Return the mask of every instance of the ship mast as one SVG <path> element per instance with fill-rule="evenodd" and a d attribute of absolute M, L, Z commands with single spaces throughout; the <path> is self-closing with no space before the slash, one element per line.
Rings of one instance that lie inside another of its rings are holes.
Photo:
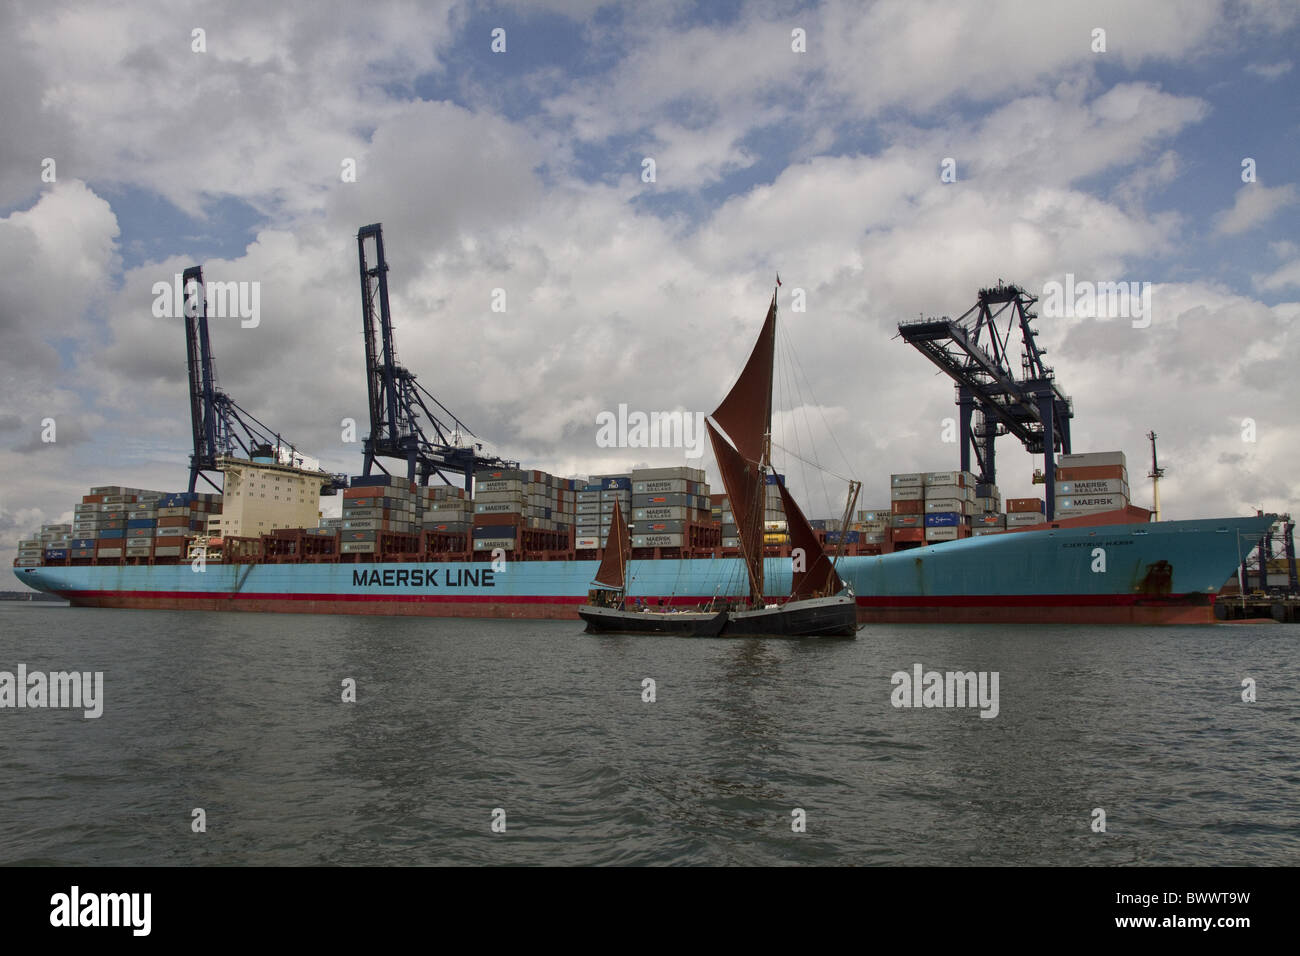
<path fill-rule="evenodd" d="M 1165 470 L 1158 466 L 1156 447 L 1157 434 L 1152 431 L 1146 435 L 1151 444 L 1151 469 L 1148 476 L 1153 482 L 1153 513 L 1152 520 L 1157 522 L 1161 520 L 1161 510 L 1159 492 L 1159 479 L 1164 476 Z"/>

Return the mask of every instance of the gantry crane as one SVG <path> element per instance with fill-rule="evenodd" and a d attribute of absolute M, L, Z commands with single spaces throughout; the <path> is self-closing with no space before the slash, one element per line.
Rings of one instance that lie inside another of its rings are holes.
<path fill-rule="evenodd" d="M 201 266 L 192 266 L 183 271 L 182 283 L 193 443 L 188 490 L 194 492 L 200 475 L 217 491 L 223 490 L 205 473 L 220 471 L 219 459 L 240 452 L 250 459 L 258 447 L 264 447 L 278 458 L 281 449 L 286 449 L 297 466 L 301 462 L 292 446 L 236 403 L 218 387 L 208 332 L 206 294 Z M 347 485 L 346 475 L 321 472 L 323 489 L 330 493 Z"/>
<path fill-rule="evenodd" d="M 434 474 L 450 485 L 447 472 L 462 474 L 465 490 L 470 491 L 475 468 L 517 468 L 519 463 L 481 454 L 482 444 L 474 440 L 474 433 L 418 382 L 414 374 L 398 363 L 395 351 L 387 279 L 388 266 L 384 254 L 382 225 L 378 223 L 362 227 L 357 234 L 370 423 L 370 434 L 365 438 L 363 474 L 369 477 L 373 465 L 388 474 L 377 458 L 405 460 L 407 480 L 426 485 Z M 444 423 L 429 406 L 430 402 L 446 415 L 451 424 Z M 426 419 L 432 435 L 426 435 L 422 419 Z M 373 245 L 373 256 L 367 256 L 367 245 Z"/>
<path fill-rule="evenodd" d="M 1008 434 L 1014 435 L 1032 455 L 1043 455 L 1047 519 L 1054 517 L 1055 479 L 1054 452 L 1070 453 L 1069 421 L 1073 416 L 1072 400 L 1056 385 L 1053 369 L 1043 363 L 1044 350 L 1037 345 L 1033 306 L 1037 299 L 1018 286 L 1000 282 L 994 287 L 979 290 L 976 304 L 956 319 L 932 318 L 899 324 L 899 334 L 955 381 L 960 419 L 961 470 L 974 471 L 980 484 L 996 484 L 995 438 Z M 1022 344 L 1020 376 L 1014 374 L 1010 351 L 1017 330 Z M 972 452 L 976 467 L 972 469 Z"/>

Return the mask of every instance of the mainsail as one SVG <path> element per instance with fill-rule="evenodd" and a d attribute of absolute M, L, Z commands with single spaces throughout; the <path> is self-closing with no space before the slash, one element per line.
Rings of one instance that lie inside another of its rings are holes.
<path fill-rule="evenodd" d="M 625 589 L 626 567 L 630 551 L 630 542 L 628 528 L 620 505 L 616 502 L 602 559 L 594 579 L 597 583 L 620 590 Z"/>
<path fill-rule="evenodd" d="M 761 466 L 747 460 L 723 438 L 710 421 L 706 421 L 706 426 L 740 538 L 742 555 L 748 570 L 751 599 L 758 603 L 763 601 L 763 480 Z"/>
<path fill-rule="evenodd" d="M 712 415 L 744 459 L 757 464 L 766 464 L 767 441 L 771 422 L 776 313 L 776 295 L 774 290 L 771 305 L 757 342 L 750 357 L 731 390 Z"/>

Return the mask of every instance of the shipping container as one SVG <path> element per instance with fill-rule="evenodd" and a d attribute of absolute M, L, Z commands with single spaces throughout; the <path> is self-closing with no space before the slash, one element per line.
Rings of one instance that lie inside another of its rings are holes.
<path fill-rule="evenodd" d="M 1061 482 L 1103 480 L 1118 480 L 1127 483 L 1128 479 L 1126 468 L 1119 466 L 1081 466 L 1079 467 L 1058 468 L 1056 474 L 1056 481 Z"/>
<path fill-rule="evenodd" d="M 892 509 L 892 515 L 919 515 L 924 513 L 924 502 L 920 499 L 913 499 L 911 500 L 901 500 L 893 502 Z"/>
<path fill-rule="evenodd" d="M 633 548 L 679 547 L 683 546 L 685 540 L 683 534 L 650 534 L 646 535 L 633 535 L 632 544 Z"/>
<path fill-rule="evenodd" d="M 1105 495 L 1059 496 L 1055 499 L 1056 513 L 1060 516 L 1064 516 L 1070 513 L 1091 512 L 1117 510 L 1125 508 L 1128 504 L 1128 500 L 1124 495 L 1116 494 Z"/>
<path fill-rule="evenodd" d="M 896 486 L 891 489 L 891 502 L 912 500 L 921 501 L 924 496 L 924 487 L 919 485 Z"/>
<path fill-rule="evenodd" d="M 509 551 L 516 549 L 516 539 L 512 538 L 476 538 L 473 542 L 473 550 L 478 551 L 493 551 L 498 549 Z"/>
<path fill-rule="evenodd" d="M 963 515 L 959 512 L 935 512 L 933 513 L 927 513 L 924 517 L 924 523 L 926 527 L 956 527 L 963 524 Z"/>
<path fill-rule="evenodd" d="M 1045 522 L 1045 515 L 1040 512 L 1008 512 L 1006 516 L 1007 527 L 1018 527 L 1031 526 Z"/>
<path fill-rule="evenodd" d="M 1119 494 L 1126 498 L 1130 495 L 1128 483 L 1118 479 L 1105 479 L 1103 480 L 1091 480 L 1059 482 L 1056 486 L 1056 496 L 1104 495 Z"/>
<path fill-rule="evenodd" d="M 924 529 L 925 541 L 932 542 L 956 540 L 960 537 L 960 529 L 956 526 L 928 526 Z"/>
<path fill-rule="evenodd" d="M 1056 464 L 1058 468 L 1092 467 L 1105 466 L 1127 466 L 1124 451 L 1110 451 L 1108 452 L 1078 453 L 1064 454 L 1058 455 Z"/>
<path fill-rule="evenodd" d="M 891 535 L 892 540 L 896 543 L 901 543 L 920 542 L 924 540 L 925 528 L 918 526 L 916 527 L 896 527 L 892 530 Z"/>
<path fill-rule="evenodd" d="M 892 527 L 896 529 L 919 528 L 924 526 L 925 515 L 917 514 L 899 514 L 892 517 Z"/>
<path fill-rule="evenodd" d="M 1038 498 L 1008 498 L 1007 503 L 1007 513 L 1016 513 L 1035 512 L 1041 514 L 1045 512 L 1045 504 L 1043 500 Z"/>
<path fill-rule="evenodd" d="M 677 520 L 644 521 L 638 520 L 633 523 L 632 529 L 633 535 L 660 534 L 680 534 L 684 532 L 684 521 Z"/>

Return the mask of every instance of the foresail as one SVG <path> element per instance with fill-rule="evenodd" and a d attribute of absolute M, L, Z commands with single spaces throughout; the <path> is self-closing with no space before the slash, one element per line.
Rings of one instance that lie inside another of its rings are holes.
<path fill-rule="evenodd" d="M 616 502 L 604 552 L 601 562 L 594 579 L 597 583 L 613 588 L 624 589 L 627 560 L 630 552 L 630 540 L 628 528 L 620 504 Z"/>
<path fill-rule="evenodd" d="M 761 600 L 763 591 L 763 492 L 758 465 L 747 461 L 720 435 L 711 422 L 705 421 L 723 484 L 735 520 L 743 558 L 747 565 L 752 599 Z"/>
<path fill-rule="evenodd" d="M 776 297 L 775 292 L 768 313 L 757 342 L 747 362 L 731 390 L 712 415 L 743 458 L 751 462 L 763 462 L 765 434 L 770 430 L 776 314 Z"/>
<path fill-rule="evenodd" d="M 796 600 L 838 594 L 843 588 L 843 584 L 807 520 L 782 483 L 779 488 L 795 560 L 791 600 Z M 804 570 L 798 570 L 801 557 Z"/>

